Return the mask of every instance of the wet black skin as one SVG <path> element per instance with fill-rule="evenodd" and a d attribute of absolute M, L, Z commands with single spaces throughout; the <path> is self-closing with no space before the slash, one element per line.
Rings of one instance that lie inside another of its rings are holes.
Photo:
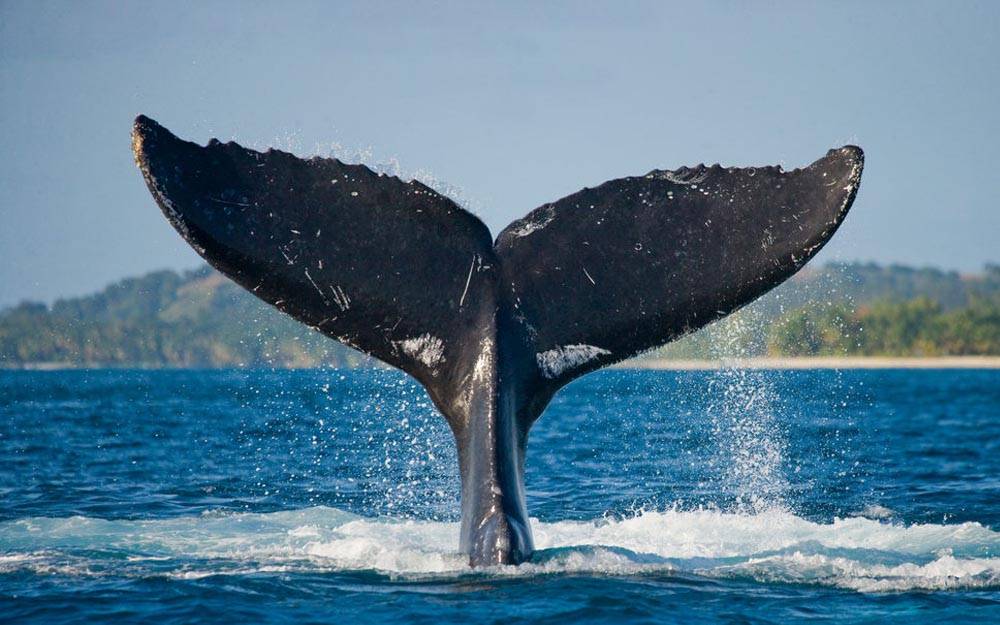
<path fill-rule="evenodd" d="M 214 267 L 261 298 L 314 329 L 403 370 L 423 384 L 455 435 L 462 481 L 461 547 L 473 566 L 521 563 L 534 551 L 522 480 L 528 432 L 557 390 L 575 378 L 680 337 L 747 304 L 794 274 L 829 240 L 846 215 L 858 190 L 863 162 L 861 149 L 849 146 L 832 151 L 808 167 L 787 173 L 776 167 L 730 169 L 700 166 L 613 180 L 540 207 L 501 231 L 495 242 L 482 221 L 419 182 L 406 182 L 332 159 L 302 159 L 273 149 L 263 153 L 214 141 L 203 147 L 179 139 L 154 121 L 140 115 L 133 127 L 133 151 L 149 189 L 171 224 Z"/>

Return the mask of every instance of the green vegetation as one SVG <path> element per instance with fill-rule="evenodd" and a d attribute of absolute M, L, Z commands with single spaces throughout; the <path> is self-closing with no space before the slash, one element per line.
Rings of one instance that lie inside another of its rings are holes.
<path fill-rule="evenodd" d="M 0 366 L 15 367 L 42 364 L 85 366 L 273 366 L 277 367 L 352 366 L 373 362 L 361 354 L 324 337 L 272 309 L 209 268 L 183 273 L 163 271 L 121 281 L 94 295 L 58 301 L 50 307 L 30 301 L 0 312 Z M 737 314 L 650 354 L 670 358 L 709 358 L 768 355 L 783 356 L 862 355 L 895 356 L 1000 355 L 1000 266 L 988 266 L 984 272 L 970 277 L 937 270 L 863 264 L 838 264 L 804 272 Z"/>
<path fill-rule="evenodd" d="M 650 353 L 647 357 L 708 359 L 765 356 L 893 356 L 908 357 L 968 355 L 1000 355 L 1000 266 L 988 265 L 983 273 L 969 276 L 929 268 L 919 269 L 897 266 L 884 267 L 870 264 L 833 264 L 814 270 L 808 269 L 743 310 L 692 335 Z"/>
<path fill-rule="evenodd" d="M 908 301 L 885 300 L 855 309 L 843 304 L 816 309 L 806 307 L 795 310 L 781 318 L 770 333 L 767 348 L 770 355 L 799 356 L 859 355 L 870 356 L 937 356 L 960 355 L 1000 355 L 1000 297 L 975 299 L 968 306 L 947 312 L 936 302 L 924 296 Z"/>
<path fill-rule="evenodd" d="M 368 357 L 324 337 L 276 311 L 208 267 L 181 274 L 166 270 L 122 281 L 92 296 L 57 301 L 50 309 L 39 303 L 25 303 L 0 313 L 0 364 L 8 366 L 39 364 L 206 367 L 244 366 L 306 367 L 319 365 L 352 366 L 365 362 Z"/>

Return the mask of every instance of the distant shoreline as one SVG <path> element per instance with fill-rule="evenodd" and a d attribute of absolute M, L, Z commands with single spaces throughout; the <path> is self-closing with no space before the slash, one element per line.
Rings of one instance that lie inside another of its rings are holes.
<path fill-rule="evenodd" d="M 790 370 L 821 369 L 1000 369 L 1000 356 L 949 356 L 945 357 L 765 357 L 741 359 L 702 360 L 686 359 L 633 359 L 611 366 L 616 369 L 657 370 L 715 370 L 725 368 Z M 251 369 L 272 367 L 248 367 L 237 365 L 215 366 L 183 366 L 142 363 L 128 365 L 116 364 L 82 364 L 59 362 L 36 362 L 32 363 L 0 363 L 0 370 L 58 371 L 63 370 L 108 369 L 178 370 L 217 369 Z M 330 368 L 324 365 L 305 367 L 273 367 L 275 369 L 315 369 Z"/>

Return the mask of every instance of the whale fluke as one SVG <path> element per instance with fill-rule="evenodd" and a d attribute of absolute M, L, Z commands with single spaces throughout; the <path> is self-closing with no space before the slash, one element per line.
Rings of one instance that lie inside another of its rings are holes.
<path fill-rule="evenodd" d="M 698 166 L 609 181 L 538 208 L 506 228 L 498 237 L 495 251 L 509 269 L 507 287 L 532 340 L 543 378 L 557 388 L 578 376 L 661 345 L 731 313 L 787 279 L 819 251 L 842 222 L 857 192 L 863 165 L 861 148 L 849 146 L 833 151 L 806 168 L 785 172 L 780 167 L 730 168 Z"/>
<path fill-rule="evenodd" d="M 751 302 L 795 273 L 829 240 L 848 212 L 860 182 L 864 154 L 855 146 L 841 147 L 803 169 L 698 167 L 653 171 L 646 175 L 613 180 L 540 207 L 506 228 L 494 241 L 483 222 L 431 188 L 328 158 L 301 159 L 281 151 L 260 152 L 213 140 L 205 147 L 181 140 L 153 120 L 140 115 L 132 128 L 135 158 L 153 196 L 172 225 L 204 259 L 258 297 L 318 331 L 409 373 L 425 387 L 456 438 L 462 482 L 461 549 L 474 565 L 517 563 L 529 558 L 533 547 L 524 494 L 523 470 L 528 431 L 559 388 L 579 376 L 680 337 Z"/>

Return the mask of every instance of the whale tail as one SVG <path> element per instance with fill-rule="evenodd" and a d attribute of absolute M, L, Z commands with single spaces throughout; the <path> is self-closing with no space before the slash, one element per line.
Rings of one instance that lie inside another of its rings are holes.
<path fill-rule="evenodd" d="M 854 146 L 840 147 L 803 169 L 699 167 L 652 171 L 645 175 L 614 180 L 544 205 L 504 229 L 494 242 L 483 222 L 431 188 L 334 159 L 302 159 L 278 150 L 259 152 L 213 140 L 205 147 L 181 140 L 153 120 L 140 115 L 133 128 L 134 156 L 153 196 L 172 225 L 204 259 L 259 298 L 326 335 L 411 374 L 427 391 L 455 434 L 462 478 L 461 547 L 474 565 L 521 562 L 533 551 L 524 494 L 523 465 L 528 431 L 558 389 L 576 377 L 676 339 L 751 302 L 795 273 L 828 241 L 843 220 L 858 190 L 863 163 L 863 152 Z"/>

